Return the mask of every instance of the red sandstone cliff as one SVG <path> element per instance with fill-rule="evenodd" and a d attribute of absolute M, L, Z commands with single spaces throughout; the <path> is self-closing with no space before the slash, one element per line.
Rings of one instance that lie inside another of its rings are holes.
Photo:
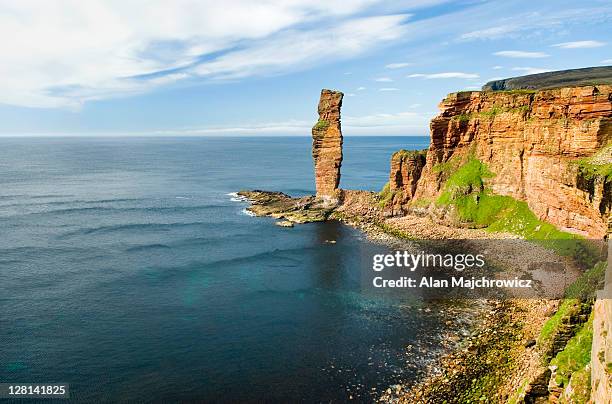
<path fill-rule="evenodd" d="M 438 197 L 447 175 L 439 167 L 445 163 L 465 161 L 470 154 L 486 164 L 495 175 L 486 182 L 493 192 L 526 201 L 536 215 L 564 230 L 597 238 L 604 237 L 608 231 L 612 201 L 612 185 L 609 178 L 589 174 L 582 171 L 579 162 L 589 158 L 598 159 L 598 163 L 612 163 L 612 85 L 598 85 L 538 91 L 484 92 L 463 92 L 451 94 L 440 103 L 441 113 L 431 121 L 431 142 L 422 172 L 413 169 L 414 161 L 392 160 L 390 188 L 404 190 L 402 197 L 394 202 L 395 209 L 413 200 L 432 201 Z"/>
<path fill-rule="evenodd" d="M 313 144 L 312 148 L 312 152 L 315 168 L 316 196 L 326 202 L 337 203 L 339 193 L 338 188 L 340 180 L 340 169 L 342 161 L 342 147 L 343 139 L 341 130 L 340 113 L 343 96 L 343 92 L 322 89 L 318 108 L 319 120 L 312 129 Z"/>
<path fill-rule="evenodd" d="M 421 174 L 426 161 L 426 152 L 401 150 L 393 154 L 391 161 L 391 165 L 389 181 L 389 192 L 391 193 L 390 208 L 390 213 L 394 215 L 399 214 L 405 210 L 405 204 L 409 202 L 414 197 Z"/>

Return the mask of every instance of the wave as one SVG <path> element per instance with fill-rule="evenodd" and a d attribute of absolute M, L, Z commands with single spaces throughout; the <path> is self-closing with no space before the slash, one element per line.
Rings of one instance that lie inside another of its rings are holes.
<path fill-rule="evenodd" d="M 140 252 L 152 250 L 163 249 L 171 249 L 171 247 L 167 245 L 163 244 L 148 244 L 146 245 L 140 245 L 131 247 L 126 249 L 125 251 L 128 252 Z"/>
<path fill-rule="evenodd" d="M 117 199 L 87 200 L 69 200 L 59 201 L 39 202 L 33 203 L 29 202 L 13 203 L 4 205 L 0 205 L 2 207 L 13 207 L 36 206 L 52 206 L 72 204 L 92 204 L 96 203 L 105 204 L 112 203 L 131 202 L 142 201 L 146 199 L 140 198 L 119 198 Z M 30 197 L 26 195 L 20 195 L 14 197 L 26 197 L 32 199 L 39 199 L 46 198 L 43 196 L 36 196 Z M 11 197 L 5 199 L 16 199 Z M 56 196 L 59 197 L 69 197 L 67 196 Z M 1 197 L 0 196 L 0 200 L 5 198 Z"/>
<path fill-rule="evenodd" d="M 245 263 L 253 267 L 257 261 L 262 260 L 270 259 L 283 262 L 285 267 L 295 267 L 302 264 L 303 260 L 297 257 L 290 257 L 283 254 L 308 251 L 314 249 L 313 247 L 307 247 L 305 248 L 277 249 L 253 254 L 240 257 L 236 257 L 216 260 L 210 262 L 194 261 L 178 266 L 161 266 L 149 267 L 150 269 L 164 273 L 166 277 L 179 276 L 191 276 L 191 273 L 206 270 L 214 270 L 215 274 L 220 267 L 237 266 L 243 267 Z M 267 263 L 270 265 L 276 265 L 273 263 Z"/>
<path fill-rule="evenodd" d="M 156 213 L 173 213 L 190 212 L 222 208 L 227 207 L 222 205 L 197 205 L 193 206 L 179 206 L 157 207 L 118 207 L 98 206 L 78 207 L 59 209 L 55 209 L 43 211 L 27 213 L 15 215 L 11 215 L 11 217 L 20 216 L 53 215 L 58 215 L 93 212 L 97 213 L 108 212 L 133 212 Z"/>
<path fill-rule="evenodd" d="M 232 197 L 230 199 L 230 201 L 235 202 L 244 202 L 248 200 L 246 197 L 242 196 L 241 196 L 236 192 L 232 192 L 225 195 Z"/>
<path fill-rule="evenodd" d="M 188 238 L 177 241 L 170 244 L 171 248 L 193 247 L 196 246 L 209 246 L 216 243 L 226 244 L 227 242 L 248 241 L 252 240 L 255 236 L 251 233 L 238 233 L 236 234 L 229 234 L 221 236 L 220 235 L 197 237 Z"/>
<path fill-rule="evenodd" d="M 246 208 L 242 210 L 241 209 L 241 213 L 246 215 L 248 216 L 254 217 L 258 216 L 254 213 L 250 211 Z"/>
<path fill-rule="evenodd" d="M 138 231 L 142 230 L 163 231 L 170 231 L 175 228 L 180 228 L 194 226 L 218 226 L 222 223 L 202 222 L 178 222 L 176 223 L 138 223 L 104 226 L 89 228 L 85 228 L 61 234 L 57 238 L 61 239 L 75 236 L 79 236 L 97 234 L 104 234 L 125 231 Z"/>

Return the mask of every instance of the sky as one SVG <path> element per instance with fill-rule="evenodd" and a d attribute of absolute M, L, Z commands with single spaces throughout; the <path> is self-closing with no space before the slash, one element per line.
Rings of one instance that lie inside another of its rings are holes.
<path fill-rule="evenodd" d="M 427 135 L 429 120 L 436 115 L 438 102 L 449 92 L 479 89 L 486 81 L 546 71 L 612 64 L 612 4 L 609 0 L 571 1 L 402 0 L 388 1 L 366 0 L 210 0 L 49 0 L 0 0 L 0 136 L 49 135 L 74 136 L 111 135 L 115 136 L 282 135 L 310 135 L 310 129 L 317 119 L 316 107 L 322 87 L 344 91 L 342 122 L 344 135 Z"/>

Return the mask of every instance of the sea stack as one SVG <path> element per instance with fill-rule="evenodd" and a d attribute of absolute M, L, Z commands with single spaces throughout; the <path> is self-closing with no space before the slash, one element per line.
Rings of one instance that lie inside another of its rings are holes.
<path fill-rule="evenodd" d="M 318 109 L 319 119 L 312 129 L 313 142 L 312 153 L 315 167 L 316 197 L 326 204 L 334 205 L 338 203 L 339 196 L 340 170 L 343 156 L 342 151 L 343 138 L 342 136 L 340 114 L 343 96 L 342 92 L 325 89 L 322 89 Z"/>

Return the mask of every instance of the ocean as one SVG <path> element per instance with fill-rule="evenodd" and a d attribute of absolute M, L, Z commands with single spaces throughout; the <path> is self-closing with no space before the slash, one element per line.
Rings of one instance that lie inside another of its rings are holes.
<path fill-rule="evenodd" d="M 366 400 L 392 384 L 413 380 L 440 351 L 444 335 L 443 318 L 434 310 L 418 310 L 399 298 L 375 298 L 361 293 L 358 249 L 369 241 L 358 231 L 335 221 L 300 225 L 290 229 L 273 226 L 273 219 L 252 217 L 245 213 L 246 204 L 232 195 L 240 189 L 266 189 L 300 196 L 315 192 L 309 137 L 85 138 L 7 138 L 0 141 L 0 382 L 70 383 L 71 400 L 86 402 L 136 401 L 254 401 L 263 397 L 276 401 L 332 401 L 352 398 Z M 390 154 L 401 148 L 420 149 L 428 147 L 428 137 L 346 137 L 341 186 L 348 189 L 380 190 L 388 178 Z"/>

